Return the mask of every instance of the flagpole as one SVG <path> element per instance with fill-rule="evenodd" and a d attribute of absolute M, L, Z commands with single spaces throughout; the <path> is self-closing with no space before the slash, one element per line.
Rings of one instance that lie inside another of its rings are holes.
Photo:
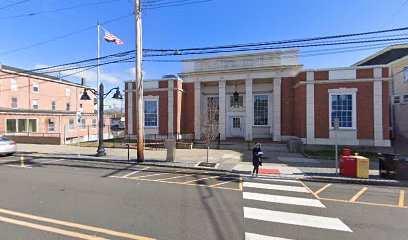
<path fill-rule="evenodd" d="M 99 86 L 100 68 L 100 24 L 98 19 L 97 24 L 97 68 L 96 85 L 96 89 L 99 90 Z M 98 111 L 99 111 L 99 109 L 100 99 L 97 99 L 97 107 Z M 99 125 L 100 120 L 99 119 L 99 112 L 98 112 L 97 116 L 97 121 Z M 99 129 L 99 126 L 98 127 Z"/>

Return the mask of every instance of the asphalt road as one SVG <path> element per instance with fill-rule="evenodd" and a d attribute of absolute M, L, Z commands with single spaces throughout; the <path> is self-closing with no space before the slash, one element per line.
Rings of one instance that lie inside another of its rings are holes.
<path fill-rule="evenodd" d="M 142 167 L 126 164 L 100 163 L 59 159 L 25 159 L 23 164 L 17 157 L 0 158 L 0 239 L 165 239 L 246 239 L 292 239 L 296 240 L 321 239 L 406 239 L 408 235 L 408 202 L 404 198 L 408 194 L 408 189 L 404 188 L 306 182 L 268 177 L 255 179 L 249 177 L 223 173 L 154 167 Z"/>

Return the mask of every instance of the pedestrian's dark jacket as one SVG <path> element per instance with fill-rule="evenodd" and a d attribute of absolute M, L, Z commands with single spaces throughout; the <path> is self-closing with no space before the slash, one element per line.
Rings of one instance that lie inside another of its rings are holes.
<path fill-rule="evenodd" d="M 253 152 L 253 157 L 252 161 L 254 166 L 259 166 L 260 160 L 260 156 L 257 154 L 262 151 L 261 148 L 259 148 L 255 147 L 254 149 L 253 147 L 252 154 Z"/>

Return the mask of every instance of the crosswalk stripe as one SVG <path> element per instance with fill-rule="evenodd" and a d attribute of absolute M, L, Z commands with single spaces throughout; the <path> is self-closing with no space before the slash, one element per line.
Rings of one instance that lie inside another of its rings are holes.
<path fill-rule="evenodd" d="M 293 186 L 280 185 L 272 184 L 259 183 L 251 182 L 244 182 L 242 187 L 258 188 L 262 189 L 277 190 L 283 191 L 300 192 L 308 193 L 308 191 L 307 189 L 303 187 Z"/>
<path fill-rule="evenodd" d="M 244 207 L 244 218 L 272 222 L 287 224 L 303 226 L 316 228 L 336 230 L 341 231 L 352 232 L 352 230 L 339 219 L 337 218 L 322 217 L 318 216 L 292 213 L 277 211 L 258 209 L 256 208 Z"/>
<path fill-rule="evenodd" d="M 292 183 L 299 183 L 299 181 L 297 180 L 292 180 L 288 179 L 278 178 L 259 176 L 255 178 L 254 178 L 251 176 L 244 176 L 244 178 L 248 179 L 259 180 L 264 181 L 262 180 L 269 181 L 279 182 Z"/>
<path fill-rule="evenodd" d="M 245 236 L 245 240 L 291 240 L 291 239 L 275 237 L 268 236 L 257 234 L 251 233 L 247 233 L 246 231 Z"/>
<path fill-rule="evenodd" d="M 319 200 L 315 199 L 292 197 L 276 195 L 268 194 L 264 194 L 248 192 L 243 192 L 243 198 L 246 199 L 251 200 L 255 200 L 267 202 L 276 203 L 295 205 L 304 206 L 316 207 L 325 208 L 325 207 Z"/>

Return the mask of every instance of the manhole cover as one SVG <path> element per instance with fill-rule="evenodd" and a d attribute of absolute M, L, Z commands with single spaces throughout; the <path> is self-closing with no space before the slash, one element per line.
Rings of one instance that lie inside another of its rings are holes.
<path fill-rule="evenodd" d="M 216 165 L 216 163 L 212 163 L 200 162 L 198 165 L 198 166 L 203 167 L 209 167 L 214 168 Z"/>

